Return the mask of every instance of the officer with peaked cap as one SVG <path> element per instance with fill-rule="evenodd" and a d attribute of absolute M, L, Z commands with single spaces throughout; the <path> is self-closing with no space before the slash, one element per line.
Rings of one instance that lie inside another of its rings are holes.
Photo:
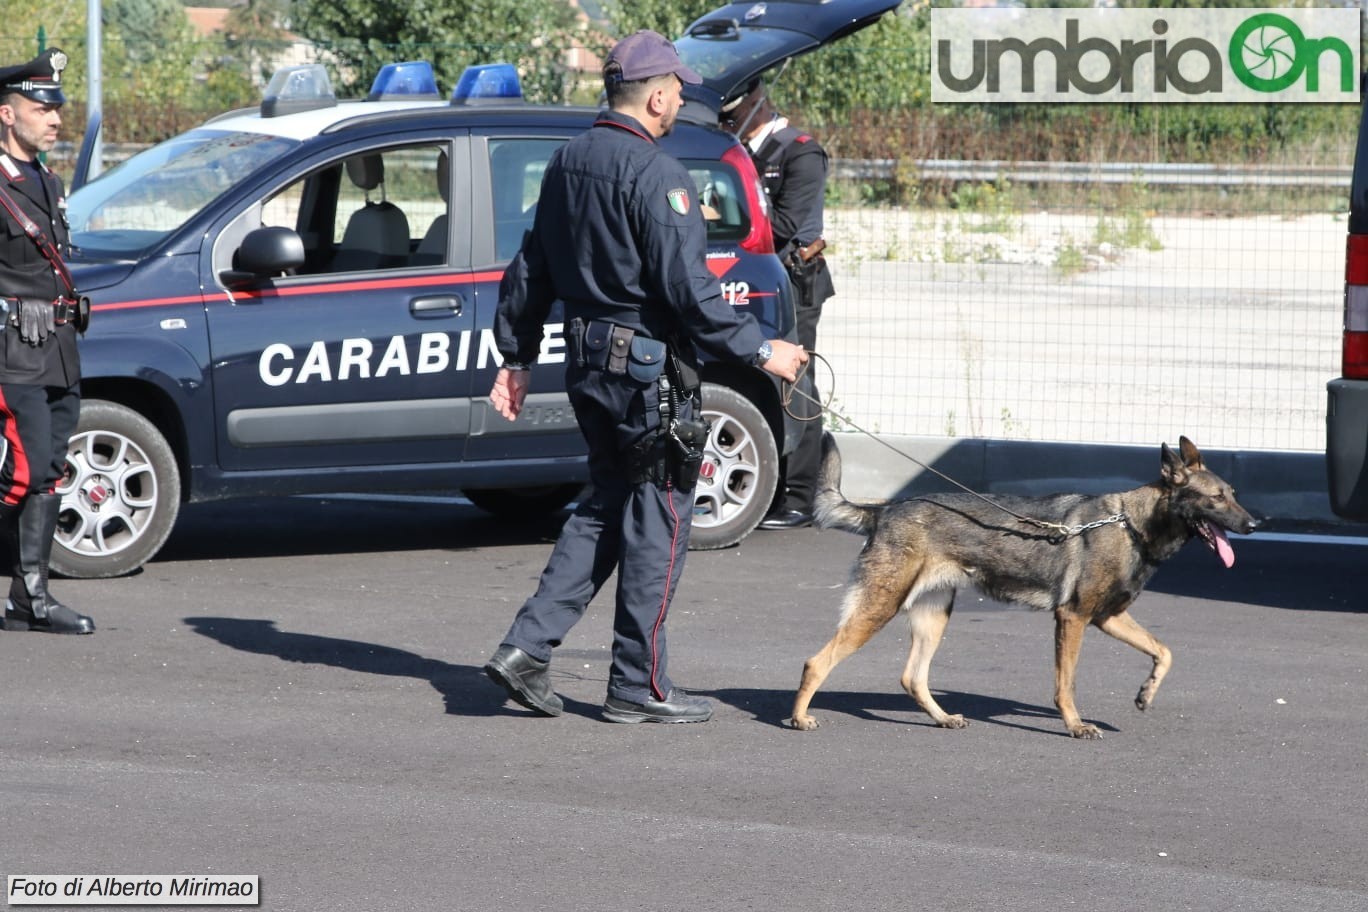
<path fill-rule="evenodd" d="M 543 716 L 559 716 L 564 707 L 549 678 L 550 657 L 614 570 L 617 574 L 612 660 L 603 717 L 611 722 L 703 722 L 712 716 L 709 702 L 674 687 L 666 670 L 666 618 L 687 550 L 705 425 L 695 421 L 699 348 L 722 360 L 752 364 L 792 382 L 806 357 L 801 347 L 781 340 L 766 340 L 753 316 L 727 306 L 707 265 L 706 231 L 690 173 L 657 143 L 676 123 L 684 84 L 702 82 L 664 36 L 641 30 L 619 42 L 608 55 L 603 72 L 608 105 L 591 128 L 558 149 L 545 170 L 534 224 L 502 282 L 494 327 L 498 349 L 505 359 L 489 395 L 493 408 L 512 421 L 524 405 L 552 302 L 564 301 L 567 332 L 566 385 L 588 452 L 591 489 L 563 528 L 535 594 L 525 602 L 485 670 L 515 701 Z"/>
<path fill-rule="evenodd" d="M 0 234 L 0 308 L 4 321 L 0 341 L 0 534 L 8 543 L 11 556 L 11 586 L 0 629 L 87 635 L 94 631 L 94 621 L 57 601 L 48 590 L 49 560 L 62 506 L 56 486 L 65 473 L 68 442 L 78 421 L 80 368 L 76 340 L 82 308 L 63 258 L 70 245 L 63 182 L 38 157 L 54 146 L 61 123 L 60 110 L 65 101 L 61 82 L 68 55 L 53 47 L 26 64 L 0 69 L 0 218 L 7 226 Z"/>

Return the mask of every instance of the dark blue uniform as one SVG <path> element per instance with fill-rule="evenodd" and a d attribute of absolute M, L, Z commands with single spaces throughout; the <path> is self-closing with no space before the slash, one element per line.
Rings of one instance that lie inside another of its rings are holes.
<path fill-rule="evenodd" d="M 546 662 L 615 568 L 618 573 L 613 660 L 607 695 L 634 703 L 667 698 L 672 686 L 666 674 L 665 618 L 684 564 L 692 518 L 692 491 L 681 491 L 671 482 L 633 481 L 632 445 L 661 424 L 659 380 L 643 379 L 651 371 L 611 370 L 596 356 L 604 331 L 618 326 L 665 344 L 696 370 L 698 349 L 723 360 L 752 360 L 765 338 L 757 322 L 725 304 L 715 277 L 706 269 L 706 231 L 688 171 L 659 147 L 645 128 L 632 117 L 606 110 L 592 128 L 562 147 L 547 165 L 533 229 L 505 278 L 495 326 L 499 350 L 508 360 L 529 364 L 536 358 L 550 306 L 558 298 L 564 302 L 568 330 L 567 389 L 588 446 L 591 492 L 566 523 L 535 593 L 522 607 L 503 642 Z M 680 417 L 688 417 L 691 403 L 684 399 Z"/>
<path fill-rule="evenodd" d="M 823 236 L 824 194 L 828 164 L 826 152 L 814 138 L 793 127 L 787 126 L 773 132 L 752 156 L 768 197 L 775 250 L 788 266 L 792 264 L 799 248 L 805 247 Z M 776 509 L 812 513 L 820 461 L 822 421 L 808 420 L 797 448 L 784 459 L 781 483 L 776 494 Z M 790 269 L 798 304 L 796 316 L 798 341 L 806 350 L 816 350 L 816 337 L 823 304 L 835 291 L 826 263 L 819 254 L 799 270 Z M 819 414 L 814 406 L 800 406 L 802 418 Z M 812 396 L 818 396 L 814 381 Z"/>

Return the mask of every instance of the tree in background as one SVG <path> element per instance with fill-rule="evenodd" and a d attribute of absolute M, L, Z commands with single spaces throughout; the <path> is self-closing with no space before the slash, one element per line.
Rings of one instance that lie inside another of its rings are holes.
<path fill-rule="evenodd" d="M 411 0 L 402 4 L 389 0 L 295 0 L 297 29 L 334 55 L 338 62 L 335 80 L 344 91 L 364 93 L 379 68 L 386 63 L 408 60 L 430 60 L 436 71 L 441 91 L 449 92 L 467 65 L 508 61 L 518 66 L 525 94 L 533 101 L 561 103 L 573 88 L 563 63 L 564 54 L 581 36 L 572 8 L 562 0 Z"/>
<path fill-rule="evenodd" d="M 879 120 L 878 113 L 925 107 L 929 101 L 930 84 L 929 69 L 930 51 L 929 18 L 919 4 L 904 4 L 903 8 L 881 18 L 876 24 L 823 48 L 795 59 L 784 74 L 773 80 L 769 88 L 778 108 L 820 133 L 824 144 L 837 155 L 844 148 L 868 146 L 870 122 Z M 718 7 L 718 0 L 613 0 L 605 5 L 606 13 L 618 36 L 647 27 L 673 39 L 681 37 L 690 24 Z"/>
<path fill-rule="evenodd" d="M 615 38 L 623 37 L 641 29 L 653 30 L 673 40 L 683 35 L 689 24 L 722 5 L 718 0 L 610 0 L 604 3 L 604 12 L 613 28 Z"/>
<path fill-rule="evenodd" d="M 245 69 L 243 75 L 264 85 L 270 79 L 274 60 L 289 47 L 290 39 L 287 31 L 294 0 L 244 0 L 230 9 L 225 25 L 226 37 L 222 69 L 231 69 L 236 65 Z"/>

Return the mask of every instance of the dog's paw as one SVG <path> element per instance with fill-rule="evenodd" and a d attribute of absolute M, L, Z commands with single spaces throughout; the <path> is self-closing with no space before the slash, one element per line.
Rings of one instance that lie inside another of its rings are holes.
<path fill-rule="evenodd" d="M 961 714 L 946 715 L 943 719 L 937 721 L 937 726 L 948 729 L 963 729 L 967 728 L 969 724 Z"/>
<path fill-rule="evenodd" d="M 816 730 L 819 726 L 818 720 L 812 716 L 804 716 L 802 717 L 795 717 L 785 720 L 785 724 L 795 730 L 804 731 Z"/>
<path fill-rule="evenodd" d="M 1072 737 L 1082 740 L 1102 740 L 1102 731 L 1095 726 L 1087 723 L 1083 723 L 1075 727 L 1070 728 L 1070 733 Z"/>
<path fill-rule="evenodd" d="M 1157 690 L 1157 685 L 1152 685 L 1148 683 L 1139 690 L 1135 699 L 1135 705 L 1138 710 L 1143 712 L 1149 709 L 1153 704 L 1154 697 Z"/>

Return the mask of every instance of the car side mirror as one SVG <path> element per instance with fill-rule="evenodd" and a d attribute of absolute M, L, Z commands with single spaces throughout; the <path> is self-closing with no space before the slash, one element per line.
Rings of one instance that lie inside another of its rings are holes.
<path fill-rule="evenodd" d="M 270 278 L 291 273 L 305 262 L 304 244 L 298 233 L 292 229 L 283 227 L 262 227 L 249 232 L 243 239 L 233 258 L 233 268 L 220 272 L 220 278 L 227 287 L 245 287 Z"/>

